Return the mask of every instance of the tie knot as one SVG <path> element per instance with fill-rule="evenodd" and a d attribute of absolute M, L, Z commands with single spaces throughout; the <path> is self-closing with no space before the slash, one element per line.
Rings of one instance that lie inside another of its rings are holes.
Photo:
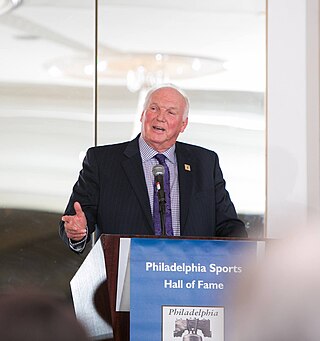
<path fill-rule="evenodd" d="M 166 156 L 162 154 L 156 154 L 155 157 L 159 162 L 161 165 L 165 165 L 165 160 Z"/>

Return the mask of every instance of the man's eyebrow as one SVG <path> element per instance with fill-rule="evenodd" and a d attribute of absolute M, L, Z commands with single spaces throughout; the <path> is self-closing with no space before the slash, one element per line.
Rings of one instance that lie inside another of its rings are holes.
<path fill-rule="evenodd" d="M 180 109 L 176 106 L 174 106 L 166 107 L 162 106 L 156 102 L 150 102 L 149 106 L 156 105 L 158 107 L 163 107 L 167 110 L 174 110 L 176 111 Z"/>

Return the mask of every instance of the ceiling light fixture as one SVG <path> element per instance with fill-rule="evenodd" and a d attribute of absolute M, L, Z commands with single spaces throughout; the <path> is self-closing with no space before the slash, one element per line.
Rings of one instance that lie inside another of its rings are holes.
<path fill-rule="evenodd" d="M 216 58 L 158 53 L 128 53 L 108 54 L 107 51 L 98 57 L 97 71 L 100 85 L 104 81 L 113 80 L 117 79 L 126 82 L 127 87 L 130 91 L 135 92 L 154 85 L 184 79 L 190 79 L 221 72 L 225 70 L 224 65 L 225 61 Z M 79 58 L 80 57 L 65 58 L 52 61 L 46 64 L 47 70 L 59 69 L 62 75 L 66 77 L 88 79 L 93 77 L 94 71 L 93 58 L 85 57 Z"/>

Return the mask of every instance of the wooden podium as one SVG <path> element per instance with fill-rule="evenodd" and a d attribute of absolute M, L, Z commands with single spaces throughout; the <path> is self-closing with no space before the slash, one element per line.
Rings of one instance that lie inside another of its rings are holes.
<path fill-rule="evenodd" d="M 118 273 L 119 255 L 119 251 L 120 235 L 102 235 L 101 239 L 104 251 L 106 268 L 107 270 L 107 288 L 112 327 L 113 329 L 113 341 L 130 341 L 130 333 L 129 335 L 130 325 L 129 312 L 116 311 L 116 303 L 117 289 Z"/>
<path fill-rule="evenodd" d="M 162 239 L 169 239 L 165 237 L 153 236 L 102 235 L 91 250 L 81 266 L 73 278 L 70 283 L 73 299 L 76 316 L 84 324 L 88 331 L 90 337 L 94 340 L 103 340 L 126 341 L 130 341 L 130 316 L 129 309 L 126 311 L 119 311 L 117 304 L 117 295 L 119 275 L 119 253 L 121 253 L 121 249 L 120 245 L 124 245 L 122 239 L 129 240 L 133 238 Z M 203 238 L 175 237 L 171 239 L 199 240 L 216 241 L 218 240 L 227 241 L 240 240 L 236 238 Z"/>
<path fill-rule="evenodd" d="M 73 278 L 70 283 L 76 316 L 85 326 L 88 331 L 91 338 L 95 340 L 103 340 L 126 341 L 130 341 L 129 330 L 129 312 L 116 311 L 116 300 L 117 292 L 118 270 L 120 235 L 102 235 L 94 246 Z M 125 238 L 130 238 L 130 236 L 122 236 Z"/>

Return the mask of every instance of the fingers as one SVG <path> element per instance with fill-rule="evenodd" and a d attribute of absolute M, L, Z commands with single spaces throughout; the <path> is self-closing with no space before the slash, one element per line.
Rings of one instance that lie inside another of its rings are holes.
<path fill-rule="evenodd" d="M 86 229 L 78 230 L 70 230 L 65 228 L 67 237 L 70 239 L 72 239 L 74 241 L 79 241 L 84 238 L 87 234 L 87 233 Z"/>
<path fill-rule="evenodd" d="M 65 228 L 68 228 L 68 230 L 73 231 L 77 231 L 82 230 L 86 228 L 86 224 L 81 220 L 75 215 L 73 216 L 64 216 L 62 217 L 62 221 L 64 221 L 64 224 Z"/>
<path fill-rule="evenodd" d="M 75 202 L 74 204 L 74 208 L 76 213 L 75 215 L 66 215 L 61 218 L 64 223 L 64 226 L 67 237 L 73 240 L 78 241 L 82 239 L 86 236 L 87 232 L 87 221 L 84 213 L 79 202 Z"/>
<path fill-rule="evenodd" d="M 84 214 L 84 213 L 79 202 L 74 202 L 74 208 L 77 216 L 78 214 L 79 216 Z"/>
<path fill-rule="evenodd" d="M 87 233 L 86 224 L 85 224 L 77 219 L 77 216 L 63 216 L 61 221 L 64 221 L 64 226 L 67 237 L 71 239 L 76 241 L 80 240 L 85 237 Z"/>

